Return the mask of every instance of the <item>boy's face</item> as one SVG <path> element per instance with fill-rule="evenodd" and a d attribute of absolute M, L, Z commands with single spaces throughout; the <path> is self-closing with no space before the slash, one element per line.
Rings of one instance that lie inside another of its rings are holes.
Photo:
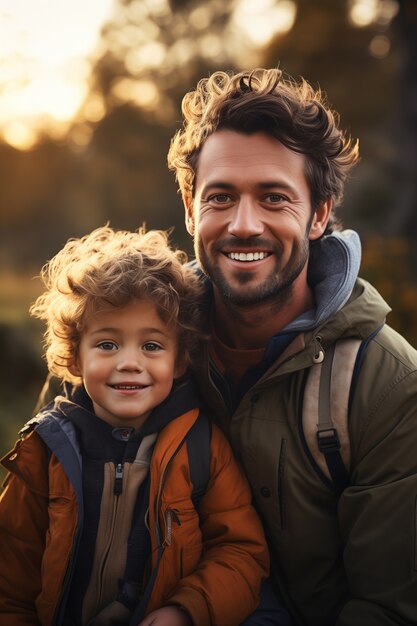
<path fill-rule="evenodd" d="M 134 300 L 125 307 L 112 309 L 95 314 L 88 320 L 81 337 L 78 362 L 71 372 L 82 377 L 86 390 L 92 401 L 96 415 L 114 427 L 128 426 L 138 428 L 144 423 L 153 408 L 160 404 L 170 393 L 174 378 L 182 374 L 185 368 L 177 368 L 177 338 L 175 330 L 164 323 L 159 316 L 155 305 L 149 300 Z"/>

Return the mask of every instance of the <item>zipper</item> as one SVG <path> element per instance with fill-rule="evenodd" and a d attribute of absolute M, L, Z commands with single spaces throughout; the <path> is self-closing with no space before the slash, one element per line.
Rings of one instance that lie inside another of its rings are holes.
<path fill-rule="evenodd" d="M 171 545 L 172 523 L 172 517 L 178 526 L 182 526 L 178 515 L 178 510 L 176 509 L 167 509 L 166 513 L 166 517 L 167 533 L 166 545 Z"/>
<path fill-rule="evenodd" d="M 106 543 L 102 552 L 101 558 L 97 574 L 99 583 L 98 587 L 100 600 L 101 601 L 103 589 L 105 585 L 105 577 L 106 567 L 108 560 L 115 533 L 115 529 L 119 506 L 119 495 L 121 495 L 123 488 L 122 482 L 123 480 L 123 465 L 119 463 L 115 467 L 115 475 L 113 493 L 114 496 L 109 508 L 109 521 L 108 525 L 109 529 L 107 533 Z"/>
<path fill-rule="evenodd" d="M 181 441 L 169 460 L 166 466 L 163 474 L 161 479 L 159 491 L 155 504 L 155 531 L 157 547 L 163 545 L 163 542 L 161 542 L 161 535 L 160 531 L 159 518 L 162 507 L 162 494 L 165 484 L 168 472 L 170 468 L 171 464 L 177 455 L 179 451 L 184 444 L 185 440 L 185 436 Z"/>
<path fill-rule="evenodd" d="M 151 573 L 143 594 L 142 599 L 133 614 L 131 623 L 138 623 L 143 619 L 154 587 L 162 557 L 166 546 L 169 545 L 168 542 L 161 543 L 161 533 L 159 521 L 162 499 L 162 493 L 170 466 L 172 462 L 185 442 L 185 435 L 169 460 L 166 466 L 162 476 L 158 495 L 155 502 L 155 526 L 154 530 L 156 539 L 156 549 L 157 553 L 156 564 Z M 167 518 L 171 519 L 172 514 L 176 522 L 180 525 L 180 521 L 178 516 L 176 510 L 170 509 L 170 514 Z M 172 520 L 169 524 L 172 532 Z"/>
<path fill-rule="evenodd" d="M 117 497 L 122 494 L 123 490 L 123 465 L 122 463 L 118 463 L 115 467 L 115 476 L 113 493 Z"/>
<path fill-rule="evenodd" d="M 321 344 L 322 340 L 322 336 L 317 335 L 315 336 L 314 337 L 314 343 L 316 347 L 314 356 L 313 357 L 313 362 L 316 364 L 321 363 L 324 359 L 324 352 L 323 348 Z"/>

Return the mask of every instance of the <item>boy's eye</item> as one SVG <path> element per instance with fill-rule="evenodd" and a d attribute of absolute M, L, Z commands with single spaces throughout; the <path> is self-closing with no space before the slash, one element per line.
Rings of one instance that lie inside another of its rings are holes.
<path fill-rule="evenodd" d="M 143 349 L 146 351 L 153 352 L 158 351 L 162 349 L 160 345 L 154 342 L 148 342 L 144 344 Z"/>
<path fill-rule="evenodd" d="M 118 347 L 116 343 L 112 341 L 103 341 L 99 343 L 98 342 L 97 347 L 102 350 L 107 351 L 117 350 Z"/>

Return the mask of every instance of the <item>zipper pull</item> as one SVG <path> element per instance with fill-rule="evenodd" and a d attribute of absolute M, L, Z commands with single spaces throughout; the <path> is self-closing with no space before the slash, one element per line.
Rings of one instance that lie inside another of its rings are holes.
<path fill-rule="evenodd" d="M 178 515 L 178 511 L 175 509 L 168 509 L 166 512 L 166 516 L 167 536 L 166 543 L 168 546 L 171 545 L 172 527 L 172 518 L 174 518 L 174 520 L 178 526 L 182 526 Z"/>
<path fill-rule="evenodd" d="M 321 363 L 324 359 L 324 352 L 323 348 L 321 344 L 322 338 L 318 335 L 314 337 L 314 341 L 316 348 L 316 352 L 314 356 L 313 357 L 313 362 L 316 364 Z"/>
<path fill-rule="evenodd" d="M 115 473 L 114 492 L 113 490 L 114 495 L 118 496 L 122 494 L 123 488 L 123 465 L 122 463 L 118 463 L 115 468 Z"/>
<path fill-rule="evenodd" d="M 168 546 L 171 545 L 171 510 L 167 510 L 166 514 L 167 534 L 166 542 Z"/>

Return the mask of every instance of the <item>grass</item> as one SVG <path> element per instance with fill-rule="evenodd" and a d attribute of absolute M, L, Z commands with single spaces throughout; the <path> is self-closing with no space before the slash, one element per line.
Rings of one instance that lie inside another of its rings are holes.
<path fill-rule="evenodd" d="M 40 293 L 42 288 L 40 281 L 32 279 L 33 274 L 26 275 L 2 272 L 0 276 L 0 347 L 2 355 L 0 366 L 0 456 L 4 455 L 15 443 L 19 429 L 30 418 L 46 374 L 46 368 L 42 358 L 42 325 L 31 318 L 28 311 L 30 305 Z M 0 480 L 6 473 L 0 467 Z"/>

